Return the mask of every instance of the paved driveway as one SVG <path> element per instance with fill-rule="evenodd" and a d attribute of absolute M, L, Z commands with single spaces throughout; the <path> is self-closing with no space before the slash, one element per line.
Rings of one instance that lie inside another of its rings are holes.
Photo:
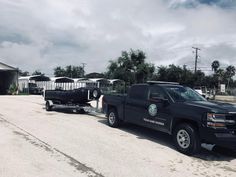
<path fill-rule="evenodd" d="M 100 176 L 121 177 L 132 176 L 136 177 L 143 176 L 178 176 L 182 177 L 187 176 L 235 176 L 236 172 L 236 157 L 235 153 L 231 151 L 221 152 L 215 152 L 202 149 L 201 153 L 194 157 L 188 157 L 176 151 L 172 145 L 171 137 L 165 134 L 132 125 L 125 125 L 119 129 L 115 129 L 111 128 L 106 125 L 106 120 L 103 115 L 82 115 L 67 111 L 59 111 L 46 112 L 44 108 L 44 102 L 42 96 L 1 96 L 0 99 L 0 157 L 1 161 L 0 170 L 0 176 L 7 177 L 47 177 Z"/>

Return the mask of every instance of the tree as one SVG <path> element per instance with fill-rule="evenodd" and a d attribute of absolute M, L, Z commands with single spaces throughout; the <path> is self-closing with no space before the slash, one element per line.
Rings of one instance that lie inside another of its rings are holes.
<path fill-rule="evenodd" d="M 34 75 L 44 75 L 40 70 L 36 70 L 31 74 Z"/>
<path fill-rule="evenodd" d="M 216 73 L 216 74 L 218 78 L 218 89 L 220 88 L 220 84 L 222 83 L 222 81 L 226 80 L 224 79 L 225 77 L 225 71 L 222 69 L 218 69 Z"/>
<path fill-rule="evenodd" d="M 199 70 L 195 73 L 194 78 L 194 82 L 195 80 L 194 85 L 197 86 L 206 86 L 204 85 L 203 84 L 203 80 L 204 82 L 205 74 L 201 71 Z"/>
<path fill-rule="evenodd" d="M 83 67 L 79 66 L 73 66 L 69 65 L 64 68 L 60 67 L 58 67 L 54 68 L 54 76 L 57 77 L 63 77 L 78 78 L 83 77 L 84 71 Z"/>
<path fill-rule="evenodd" d="M 104 78 L 105 77 L 103 73 L 99 73 L 93 72 L 94 73 L 90 73 L 85 76 L 87 78 Z"/>
<path fill-rule="evenodd" d="M 22 69 L 16 68 L 18 71 L 19 76 L 29 76 L 29 72 L 28 71 L 24 71 L 20 70 Z"/>
<path fill-rule="evenodd" d="M 218 60 L 214 60 L 211 65 L 212 69 L 214 72 L 215 74 L 220 66 L 220 64 Z"/>
<path fill-rule="evenodd" d="M 55 69 L 54 67 L 54 76 L 57 77 L 61 77 L 65 76 L 65 69 L 60 67 L 56 67 Z"/>
<path fill-rule="evenodd" d="M 178 82 L 178 83 L 192 87 L 202 85 L 205 75 L 204 73 L 198 70 L 195 74 L 190 70 L 187 69 L 185 65 L 183 68 L 176 66 L 172 64 L 167 67 L 163 66 L 158 67 L 157 75 L 156 79 L 160 81 Z"/>
<path fill-rule="evenodd" d="M 135 83 L 145 82 L 146 81 L 152 78 L 155 71 L 155 67 L 153 64 L 147 63 L 145 62 L 146 56 L 144 52 L 140 50 L 132 50 L 132 48 L 129 52 L 125 51 L 122 52 L 120 57 L 119 57 L 115 60 L 111 60 L 109 61 L 108 70 L 106 74 L 107 78 L 119 79 L 123 80 L 129 85 Z"/>
<path fill-rule="evenodd" d="M 167 75 L 168 73 L 168 80 L 170 81 L 177 82 L 181 82 L 182 80 L 183 72 L 182 68 L 181 68 L 178 66 L 176 66 L 172 64 L 173 65 L 169 65 L 168 71 Z"/>
<path fill-rule="evenodd" d="M 231 65 L 227 67 L 226 70 L 226 76 L 230 78 L 232 78 L 235 74 L 236 70 L 234 66 Z"/>
<path fill-rule="evenodd" d="M 202 84 L 200 85 L 205 86 L 208 88 L 213 89 L 217 87 L 218 87 L 218 76 L 215 74 L 207 76 L 205 76 L 202 80 Z"/>
<path fill-rule="evenodd" d="M 227 88 L 229 88 L 229 85 L 230 81 L 235 74 L 235 70 L 236 70 L 234 66 L 231 65 L 227 67 L 226 70 L 225 75 L 228 81 Z"/>
<path fill-rule="evenodd" d="M 167 68 L 168 67 L 163 66 L 159 66 L 157 69 L 157 74 L 155 80 L 166 81 L 168 80 L 167 71 L 168 73 Z"/>

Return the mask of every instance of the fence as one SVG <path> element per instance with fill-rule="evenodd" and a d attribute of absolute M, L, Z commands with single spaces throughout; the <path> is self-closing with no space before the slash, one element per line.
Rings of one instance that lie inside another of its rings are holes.
<path fill-rule="evenodd" d="M 108 91 L 112 89 L 112 84 L 111 84 L 104 82 L 85 81 L 82 81 L 70 83 L 68 82 L 58 83 L 51 81 L 35 81 L 37 82 L 33 82 L 38 86 L 36 87 L 42 88 L 45 90 L 53 90 L 57 89 L 68 90 L 72 90 L 77 88 L 86 87 L 95 88 L 101 88 L 99 89 L 103 92 L 102 93 L 110 92 Z M 29 81 L 22 81 L 20 82 L 19 83 L 19 93 L 25 93 L 25 94 L 29 93 Z"/>

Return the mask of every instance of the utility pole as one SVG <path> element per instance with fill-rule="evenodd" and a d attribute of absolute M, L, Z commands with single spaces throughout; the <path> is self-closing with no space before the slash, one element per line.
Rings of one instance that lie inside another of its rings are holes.
<path fill-rule="evenodd" d="M 85 71 L 85 67 L 86 63 L 81 63 L 82 65 L 83 73 L 82 77 L 84 77 Z"/>
<path fill-rule="evenodd" d="M 195 50 L 195 68 L 194 73 L 196 74 L 197 68 L 198 56 L 199 58 L 198 54 L 198 50 L 200 50 L 200 48 L 195 47 L 191 47 Z"/>
<path fill-rule="evenodd" d="M 186 69 L 187 65 L 185 64 L 183 65 L 184 75 L 184 81 L 186 81 L 186 75 L 187 67 Z"/>

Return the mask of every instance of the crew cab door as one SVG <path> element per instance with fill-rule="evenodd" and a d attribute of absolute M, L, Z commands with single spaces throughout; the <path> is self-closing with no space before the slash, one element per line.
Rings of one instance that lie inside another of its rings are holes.
<path fill-rule="evenodd" d="M 148 91 L 148 85 L 140 85 L 142 84 L 138 85 L 132 86 L 129 92 L 128 96 L 126 100 L 125 109 L 125 121 L 137 124 L 142 124 L 143 122 L 143 117 L 146 117 L 147 115 L 147 109 L 148 101 L 147 103 Z"/>
<path fill-rule="evenodd" d="M 146 112 L 147 112 L 147 116 L 142 118 L 145 125 L 151 128 L 165 132 L 169 133 L 170 131 L 170 126 L 172 117 L 170 109 L 171 103 L 170 105 L 170 100 L 168 96 L 161 87 L 153 85 L 154 86 L 150 86 L 148 96 L 148 104 Z"/>

